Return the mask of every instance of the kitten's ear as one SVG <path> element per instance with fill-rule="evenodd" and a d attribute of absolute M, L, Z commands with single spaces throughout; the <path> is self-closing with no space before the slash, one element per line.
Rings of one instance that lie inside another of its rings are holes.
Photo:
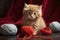
<path fill-rule="evenodd" d="M 30 6 L 29 5 L 25 3 L 25 6 L 26 8 Z"/>
<path fill-rule="evenodd" d="M 39 11 L 41 8 L 42 10 L 42 5 L 38 6 Z"/>
<path fill-rule="evenodd" d="M 24 10 L 28 10 L 29 6 L 29 5 L 25 3 Z"/>
<path fill-rule="evenodd" d="M 25 3 L 25 6 L 28 7 L 28 4 Z"/>
<path fill-rule="evenodd" d="M 40 14 L 41 17 L 42 15 L 42 6 L 41 4 L 38 8 L 38 10 Z"/>

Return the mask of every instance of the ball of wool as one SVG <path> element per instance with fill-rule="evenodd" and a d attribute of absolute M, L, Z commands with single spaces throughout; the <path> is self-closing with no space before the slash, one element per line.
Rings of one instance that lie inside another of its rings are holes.
<path fill-rule="evenodd" d="M 53 31 L 54 32 L 60 31 L 60 26 L 59 22 L 55 21 L 51 23 L 50 23 L 49 27 L 50 25 L 50 27 Z"/>
<path fill-rule="evenodd" d="M 6 35 L 16 35 L 18 30 L 16 25 L 12 24 L 3 24 L 2 26 L 1 24 L 0 32 L 1 34 Z"/>
<path fill-rule="evenodd" d="M 23 26 L 21 29 L 21 30 L 23 33 L 24 34 L 29 35 L 27 36 L 33 35 L 34 31 L 34 28 L 31 26 Z"/>

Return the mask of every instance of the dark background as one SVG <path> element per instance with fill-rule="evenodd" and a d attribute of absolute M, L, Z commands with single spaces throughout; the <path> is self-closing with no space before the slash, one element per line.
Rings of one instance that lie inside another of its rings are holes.
<path fill-rule="evenodd" d="M 9 6 L 11 2 L 11 0 L 0 0 L 0 19 L 2 16 L 3 18 L 5 14 L 8 10 Z"/>

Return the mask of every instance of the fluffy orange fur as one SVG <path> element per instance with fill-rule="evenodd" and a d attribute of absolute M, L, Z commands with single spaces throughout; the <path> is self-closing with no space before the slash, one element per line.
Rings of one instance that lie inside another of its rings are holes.
<path fill-rule="evenodd" d="M 25 4 L 25 6 L 23 10 L 23 25 L 28 26 L 32 26 L 33 27 L 35 31 L 34 31 L 33 35 L 36 35 L 38 30 L 45 28 L 46 26 L 45 22 L 42 16 L 42 5 L 38 6 L 38 5 L 29 4 Z"/>

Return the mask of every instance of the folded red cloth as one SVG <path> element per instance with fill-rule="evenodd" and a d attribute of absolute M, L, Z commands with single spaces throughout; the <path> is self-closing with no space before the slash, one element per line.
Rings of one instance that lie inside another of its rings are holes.
<path fill-rule="evenodd" d="M 52 30 L 48 27 L 45 28 L 40 30 L 40 31 L 42 34 L 51 35 L 52 34 Z"/>

